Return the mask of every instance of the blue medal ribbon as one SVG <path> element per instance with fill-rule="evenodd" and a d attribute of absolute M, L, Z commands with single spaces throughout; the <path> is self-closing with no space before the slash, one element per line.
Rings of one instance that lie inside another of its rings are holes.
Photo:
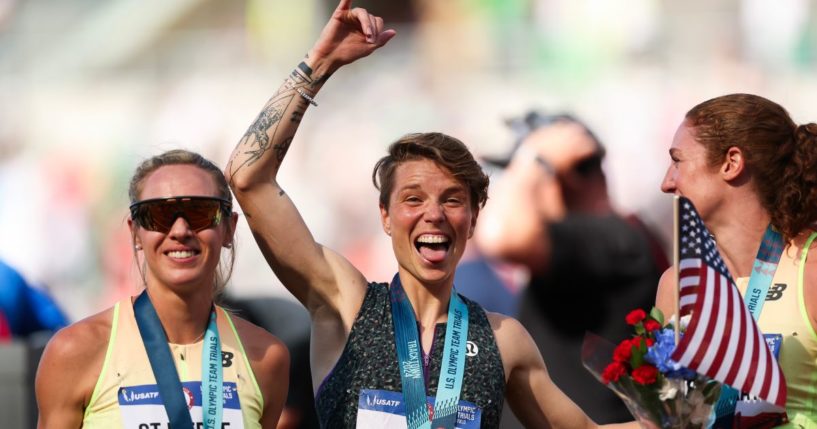
<path fill-rule="evenodd" d="M 213 308 L 209 320 L 207 329 L 205 334 L 202 352 L 202 409 L 204 429 L 221 429 L 223 417 L 223 374 L 220 337 L 217 329 L 215 308 Z M 205 368 L 207 372 L 207 377 L 204 376 Z"/>
<path fill-rule="evenodd" d="M 755 320 L 758 320 L 764 304 L 768 290 L 771 284 L 784 248 L 783 236 L 769 225 L 764 234 L 761 245 L 755 260 L 744 300 Z"/>
<path fill-rule="evenodd" d="M 398 274 L 393 279 L 390 288 L 391 309 L 404 398 L 406 409 L 407 429 L 428 429 L 432 427 L 426 402 L 426 389 L 421 358 L 421 347 L 415 314 L 402 286 Z M 456 426 L 457 411 L 464 373 L 466 346 L 468 327 L 468 308 L 456 292 L 452 290 L 449 306 L 443 355 L 433 412 L 433 427 L 451 429 Z"/>
<path fill-rule="evenodd" d="M 161 323 L 146 291 L 138 296 L 133 305 L 135 318 L 157 385 L 171 428 L 192 428 L 193 424 L 185 398 L 182 385 L 168 345 L 168 340 Z M 203 396 L 207 395 L 202 404 L 205 428 L 221 428 L 223 408 L 222 372 L 220 339 L 217 331 L 215 309 L 210 315 L 202 353 L 203 369 L 207 367 L 208 377 L 203 380 Z M 215 391 L 215 405 L 213 405 L 211 391 Z M 208 424 L 209 414 L 213 414 L 212 424 Z"/>

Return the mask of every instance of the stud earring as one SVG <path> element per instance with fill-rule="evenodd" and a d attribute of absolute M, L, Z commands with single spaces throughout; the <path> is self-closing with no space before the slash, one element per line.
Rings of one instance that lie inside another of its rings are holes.
<path fill-rule="evenodd" d="M 134 244 L 134 249 L 138 251 L 141 250 L 142 250 L 142 246 L 138 244 L 136 244 L 135 246 Z"/>
<path fill-rule="evenodd" d="M 234 243 L 230 242 L 225 244 L 224 243 L 224 247 L 229 249 L 232 248 L 233 244 Z"/>

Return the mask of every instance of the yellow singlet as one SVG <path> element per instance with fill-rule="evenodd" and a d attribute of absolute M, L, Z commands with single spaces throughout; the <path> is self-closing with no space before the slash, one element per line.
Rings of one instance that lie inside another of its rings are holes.
<path fill-rule="evenodd" d="M 802 249 L 790 244 L 784 251 L 769 289 L 759 320 L 759 326 L 764 334 L 781 334 L 783 338 L 780 350 L 779 361 L 787 383 L 787 399 L 786 408 L 790 423 L 782 427 L 795 428 L 817 429 L 817 336 L 806 309 L 804 297 L 804 273 L 809 247 L 816 237 L 817 233 L 812 233 Z M 741 278 L 737 283 L 742 294 L 747 290 L 748 278 Z"/>
<path fill-rule="evenodd" d="M 113 318 L 110 337 L 103 366 L 84 416 L 83 428 L 167 428 L 168 420 L 163 405 L 158 401 L 156 383 L 135 319 L 131 299 L 127 298 L 114 305 Z M 263 408 L 263 397 L 230 316 L 223 308 L 217 306 L 217 326 L 222 345 L 222 359 L 225 402 L 223 420 L 230 429 L 242 428 L 251 429 L 261 428 L 260 421 Z M 203 340 L 187 345 L 169 344 L 191 414 L 194 424 L 202 421 L 201 402 L 201 369 Z"/>

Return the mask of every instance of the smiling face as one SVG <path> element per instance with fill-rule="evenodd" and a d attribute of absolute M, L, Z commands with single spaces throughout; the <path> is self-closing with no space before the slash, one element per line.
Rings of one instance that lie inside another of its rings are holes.
<path fill-rule="evenodd" d="M 719 167 L 710 164 L 705 146 L 695 140 L 692 128 L 684 121 L 676 131 L 669 153 L 672 160 L 660 188 L 664 192 L 684 196 L 692 201 L 705 223 L 715 216 L 724 199 L 723 193 L 728 186 L 721 174 Z"/>
<path fill-rule="evenodd" d="M 465 249 L 466 243 L 473 233 L 478 213 L 472 206 L 468 188 L 449 172 L 430 160 L 421 159 L 403 162 L 396 167 L 394 178 L 394 187 L 390 195 L 388 209 L 381 205 L 381 217 L 384 230 L 390 235 L 402 278 L 404 282 L 411 278 L 426 286 L 445 284 L 453 284 L 454 271 Z"/>
<path fill-rule="evenodd" d="M 129 219 L 128 223 L 132 233 L 135 245 L 141 247 L 147 267 L 146 280 L 149 286 L 162 285 L 181 291 L 212 290 L 222 247 L 231 242 L 236 220 L 236 216 L 226 217 L 220 224 L 195 232 L 183 217 L 177 217 L 167 233 L 147 230 Z M 139 200 L 180 196 L 219 196 L 217 186 L 211 174 L 194 165 L 179 164 L 162 166 L 151 173 L 143 180 Z"/>

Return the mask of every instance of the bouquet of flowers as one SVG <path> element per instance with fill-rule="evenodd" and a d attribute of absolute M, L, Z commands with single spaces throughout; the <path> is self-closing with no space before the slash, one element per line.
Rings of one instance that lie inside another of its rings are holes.
<path fill-rule="evenodd" d="M 634 328 L 634 335 L 622 341 L 616 346 L 598 336 L 588 333 L 585 338 L 582 353 L 582 360 L 585 367 L 619 396 L 643 428 L 707 428 L 711 416 L 713 404 L 717 401 L 721 388 L 720 383 L 681 366 L 669 358 L 675 347 L 675 334 L 672 322 L 665 327 L 663 313 L 654 307 L 649 314 L 638 308 L 627 315 L 626 322 Z M 681 331 L 686 327 L 681 322 Z"/>

